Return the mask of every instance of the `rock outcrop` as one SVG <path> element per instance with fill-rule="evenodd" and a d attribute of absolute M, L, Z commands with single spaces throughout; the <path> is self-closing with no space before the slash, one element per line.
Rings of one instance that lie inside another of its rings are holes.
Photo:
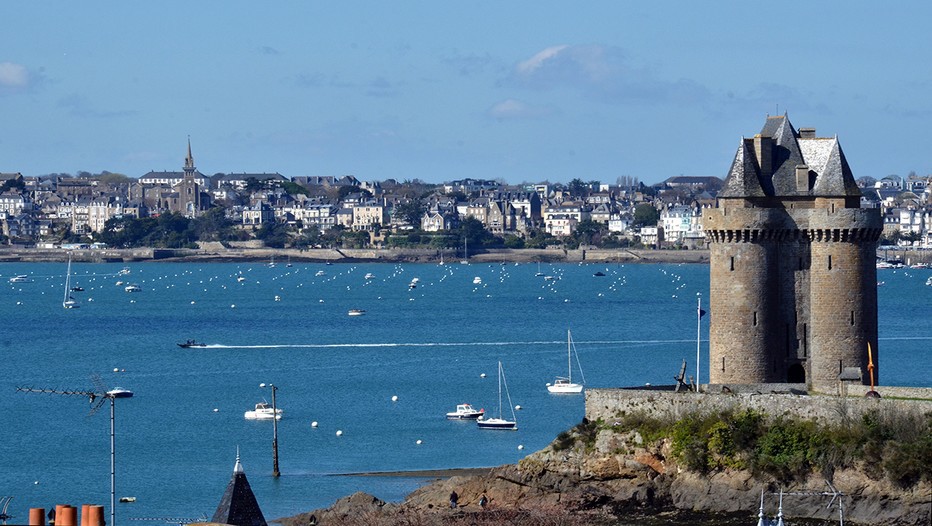
<path fill-rule="evenodd" d="M 357 494 L 341 500 L 329 509 L 312 512 L 319 524 L 456 524 L 461 522 L 479 524 L 546 524 L 529 516 L 534 513 L 560 519 L 559 524 L 616 524 L 623 518 L 672 514 L 682 521 L 683 514 L 698 513 L 731 514 L 746 525 L 756 518 L 762 490 L 765 494 L 765 512 L 775 515 L 779 491 L 784 491 L 783 510 L 787 518 L 837 521 L 838 506 L 827 507 L 832 497 L 824 478 L 817 476 L 788 485 L 757 479 L 747 470 L 724 470 L 705 475 L 684 470 L 673 460 L 668 439 L 648 445 L 636 431 L 617 433 L 610 429 L 580 431 L 578 427 L 516 464 L 490 469 L 487 474 L 440 479 L 413 492 L 400 504 L 387 504 L 369 495 Z M 861 469 L 836 470 L 831 483 L 844 495 L 845 523 L 893 526 L 929 524 L 932 487 L 924 481 L 909 489 L 899 489 L 887 481 L 871 479 Z M 307 526 L 310 514 L 280 520 L 286 526 Z M 459 496 L 459 508 L 451 510 L 448 503 L 450 492 L 455 490 Z M 514 513 L 497 522 L 491 513 Z M 479 507 L 483 494 L 489 499 L 486 508 Z"/>

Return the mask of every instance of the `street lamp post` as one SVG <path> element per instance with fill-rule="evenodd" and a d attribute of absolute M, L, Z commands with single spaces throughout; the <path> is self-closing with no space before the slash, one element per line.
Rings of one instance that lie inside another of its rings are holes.
<path fill-rule="evenodd" d="M 278 454 L 278 449 L 277 426 L 278 417 L 276 401 L 276 392 L 278 388 L 274 384 L 268 383 L 270 384 L 261 383 L 259 388 L 269 387 L 272 392 L 273 436 L 272 449 L 273 447 L 273 466 L 272 477 L 280 477 Z"/>
<path fill-rule="evenodd" d="M 701 339 L 701 318 L 703 314 L 701 307 L 701 293 L 697 291 L 697 349 L 696 372 L 696 393 L 700 392 L 700 361 Z"/>

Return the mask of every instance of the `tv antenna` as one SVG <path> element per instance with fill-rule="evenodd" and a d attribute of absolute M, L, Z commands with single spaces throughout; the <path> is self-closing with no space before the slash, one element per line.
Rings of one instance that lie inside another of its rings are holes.
<path fill-rule="evenodd" d="M 110 515 L 109 526 L 115 526 L 115 404 L 115 400 L 119 398 L 129 398 L 133 396 L 133 392 L 119 387 L 115 387 L 111 389 L 106 388 L 98 375 L 94 375 L 92 378 L 97 390 L 63 390 L 47 388 L 17 387 L 16 392 L 62 395 L 60 396 L 83 396 L 88 398 L 91 406 L 88 416 L 95 414 L 106 401 L 110 401 Z"/>
<path fill-rule="evenodd" d="M 165 517 L 135 517 L 129 518 L 129 520 L 136 521 L 165 522 L 164 523 L 176 524 L 179 526 L 185 526 L 192 523 L 203 523 L 208 522 L 208 517 L 202 513 L 201 517 L 195 518 Z"/>
<path fill-rule="evenodd" d="M 843 501 L 845 494 L 834 487 L 830 481 L 826 480 L 829 491 L 817 492 L 799 492 L 783 493 L 783 495 L 816 496 L 831 496 L 831 500 L 825 508 L 830 510 L 837 501 L 839 522 L 839 526 L 844 526 L 844 503 Z"/>
<path fill-rule="evenodd" d="M 10 503 L 14 496 L 2 496 L 0 499 L 0 521 L 5 525 L 7 520 L 14 517 L 7 513 Z"/>

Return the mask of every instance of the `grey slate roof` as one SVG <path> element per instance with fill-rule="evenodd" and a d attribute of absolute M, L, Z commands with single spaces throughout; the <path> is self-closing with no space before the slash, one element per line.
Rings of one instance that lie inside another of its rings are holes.
<path fill-rule="evenodd" d="M 719 195 L 723 197 L 764 197 L 765 194 L 758 176 L 758 169 L 756 159 L 751 146 L 747 140 L 742 139 L 740 146 L 724 183 L 723 188 Z"/>
<path fill-rule="evenodd" d="M 768 117 L 759 136 L 772 138 L 771 166 L 772 176 L 768 178 L 761 173 L 760 164 L 756 156 L 752 140 L 743 138 L 719 197 L 751 197 L 799 195 L 796 182 L 796 167 L 807 164 L 810 174 L 816 176 L 809 195 L 818 196 L 859 196 L 860 192 L 837 138 L 827 138 L 803 137 L 794 129 L 787 116 Z"/>
<path fill-rule="evenodd" d="M 240 526 L 268 526 L 256 499 L 252 491 L 237 455 L 233 475 L 210 522 Z"/>

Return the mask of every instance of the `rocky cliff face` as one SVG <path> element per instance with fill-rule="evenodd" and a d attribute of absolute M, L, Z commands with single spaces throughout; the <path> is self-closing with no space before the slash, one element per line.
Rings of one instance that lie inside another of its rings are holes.
<path fill-rule="evenodd" d="M 466 523 L 497 524 L 617 524 L 639 514 L 646 518 L 636 524 L 664 524 L 646 516 L 699 512 L 729 514 L 739 519 L 735 524 L 751 524 L 756 517 L 763 489 L 766 514 L 776 516 L 779 490 L 783 489 L 783 516 L 792 519 L 838 520 L 837 504 L 828 509 L 831 498 L 825 479 L 819 476 L 783 487 L 775 481 L 757 480 L 747 471 L 720 471 L 707 476 L 683 470 L 672 458 L 668 439 L 647 444 L 637 432 L 617 433 L 608 428 L 594 432 L 574 430 L 541 451 L 529 455 L 518 464 L 494 468 L 484 475 L 444 478 L 414 491 L 401 504 L 387 504 L 370 496 L 358 494 L 337 503 L 334 507 L 313 512 L 319 524 L 387 524 L 401 522 L 424 524 L 457 524 L 464 515 L 474 514 Z M 834 472 L 832 483 L 844 495 L 845 523 L 895 526 L 929 524 L 931 486 L 923 481 L 909 490 L 897 489 L 884 480 L 873 480 L 857 469 Z M 309 513 L 280 521 L 287 526 L 308 526 Z M 459 509 L 449 509 L 449 494 L 455 490 L 459 496 Z M 516 513 L 496 523 L 493 513 Z M 531 517 L 535 513 L 549 518 L 560 522 L 542 522 Z M 485 509 L 478 505 L 482 494 L 489 499 Z"/>

